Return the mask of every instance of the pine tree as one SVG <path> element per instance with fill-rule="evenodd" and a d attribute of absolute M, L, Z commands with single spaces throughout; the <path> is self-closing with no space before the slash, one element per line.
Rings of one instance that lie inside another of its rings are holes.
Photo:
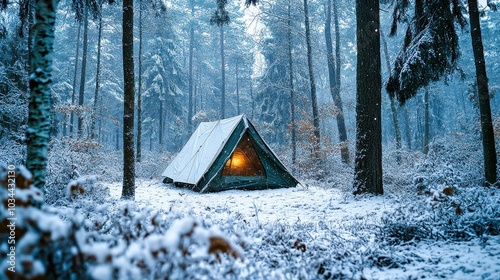
<path fill-rule="evenodd" d="M 403 47 L 395 60 L 394 67 L 386 87 L 391 97 L 395 97 L 403 104 L 409 99 L 415 96 L 418 90 L 426 86 L 431 82 L 440 80 L 446 74 L 456 69 L 456 63 L 460 55 L 458 38 L 455 27 L 455 23 L 465 27 L 465 20 L 461 12 L 462 5 L 456 0 L 415 0 L 414 14 L 407 29 Z M 391 35 L 396 34 L 398 21 L 404 21 L 409 7 L 409 0 L 398 0 L 394 8 Z"/>

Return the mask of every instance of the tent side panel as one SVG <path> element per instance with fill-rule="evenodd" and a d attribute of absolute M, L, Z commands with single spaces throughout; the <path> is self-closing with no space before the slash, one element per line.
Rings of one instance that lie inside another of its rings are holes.
<path fill-rule="evenodd" d="M 219 154 L 208 170 L 204 175 L 198 184 L 198 188 L 203 192 L 207 192 L 214 191 L 211 188 L 220 184 L 219 179 L 221 175 L 222 171 L 227 160 L 231 155 L 236 148 L 245 130 L 245 122 L 240 122 L 234 130 L 231 136 L 230 136 Z M 207 183 L 209 185 L 207 188 Z"/>
<path fill-rule="evenodd" d="M 291 175 L 287 169 L 281 162 L 260 136 L 253 126 L 254 125 L 250 125 L 247 132 L 251 135 L 254 142 L 254 146 L 259 155 L 267 173 L 268 180 L 271 184 L 275 184 L 280 185 L 283 187 L 295 187 L 299 182 Z"/>

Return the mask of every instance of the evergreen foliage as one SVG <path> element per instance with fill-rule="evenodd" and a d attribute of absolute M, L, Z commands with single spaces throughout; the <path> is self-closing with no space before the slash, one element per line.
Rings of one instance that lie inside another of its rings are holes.
<path fill-rule="evenodd" d="M 395 4 L 393 14 L 393 24 L 391 30 L 391 35 L 395 35 L 398 22 L 408 22 L 408 25 L 403 46 L 396 59 L 386 88 L 392 98 L 396 97 L 402 105 L 408 100 L 415 96 L 418 90 L 426 86 L 432 81 L 439 81 L 441 77 L 454 71 L 460 54 L 458 37 L 454 23 L 458 23 L 463 28 L 466 23 L 462 13 L 463 8 L 459 0 L 435 0 L 429 1 L 415 0 L 414 14 L 409 20 L 407 14 L 410 4 L 408 0 L 400 0 Z"/>

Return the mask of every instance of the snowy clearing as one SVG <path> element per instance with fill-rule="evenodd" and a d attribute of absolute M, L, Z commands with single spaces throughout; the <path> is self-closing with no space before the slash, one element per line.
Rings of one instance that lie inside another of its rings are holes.
<path fill-rule="evenodd" d="M 271 222 L 290 223 L 300 222 L 315 223 L 329 221 L 337 221 L 348 218 L 367 216 L 376 216 L 389 208 L 388 198 L 384 196 L 379 197 L 363 198 L 352 200 L 346 199 L 338 189 L 326 189 L 312 186 L 305 188 L 300 186 L 292 188 L 250 191 L 238 190 L 232 190 L 214 193 L 201 194 L 187 189 L 178 188 L 170 184 L 164 184 L 157 180 L 150 181 L 137 181 L 136 196 L 135 202 L 143 206 L 152 206 L 156 208 L 169 211 L 173 210 L 186 213 L 191 211 L 195 214 L 202 216 L 210 215 L 210 217 L 223 219 L 227 217 L 228 213 L 239 213 L 246 221 L 257 221 L 263 223 Z M 121 183 L 108 184 L 111 197 L 119 199 L 121 195 Z"/>
<path fill-rule="evenodd" d="M 302 256 L 288 248 L 298 238 L 305 234 L 309 236 L 304 242 L 309 250 L 330 250 L 329 255 L 343 255 L 342 259 L 334 260 L 333 274 L 323 273 L 324 278 L 343 279 L 413 279 L 423 278 L 432 279 L 500 279 L 500 237 L 496 236 L 464 242 L 444 241 L 425 241 L 399 245 L 384 245 L 375 237 L 377 231 L 372 229 L 380 225 L 380 218 L 385 211 L 393 210 L 398 202 L 389 196 L 367 197 L 355 198 L 342 194 L 341 190 L 316 187 L 248 191 L 234 190 L 215 193 L 202 194 L 153 180 L 137 181 L 136 202 L 142 206 L 151 206 L 156 209 L 190 214 L 217 224 L 223 221 L 231 222 L 235 215 L 250 226 L 239 229 L 252 245 L 246 252 L 247 258 L 255 258 L 260 267 L 269 270 L 262 275 L 272 275 L 278 279 L 313 279 L 322 275 L 312 275 L 304 270 L 290 271 L 286 268 L 293 264 L 286 262 L 287 257 L 273 252 L 276 248 L 275 243 L 269 244 L 266 238 L 276 234 L 272 239 L 286 240 L 281 244 L 295 262 L 308 257 L 306 254 L 316 254 L 309 251 Z M 119 198 L 121 194 L 121 184 L 108 184 L 111 197 Z M 266 262 L 281 258 L 282 269 Z M 277 227 L 284 230 L 283 236 L 276 232 Z M 258 258 L 267 259 L 259 262 Z"/>

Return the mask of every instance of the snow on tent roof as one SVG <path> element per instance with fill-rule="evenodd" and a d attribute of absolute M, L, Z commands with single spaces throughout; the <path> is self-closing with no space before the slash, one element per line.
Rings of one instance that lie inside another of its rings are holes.
<path fill-rule="evenodd" d="M 196 185 L 212 164 L 223 148 L 225 143 L 231 135 L 236 127 L 244 117 L 242 114 L 238 116 L 213 122 L 202 122 L 195 131 L 183 148 L 172 162 L 161 175 L 170 178 L 175 182 L 190 184 Z"/>

